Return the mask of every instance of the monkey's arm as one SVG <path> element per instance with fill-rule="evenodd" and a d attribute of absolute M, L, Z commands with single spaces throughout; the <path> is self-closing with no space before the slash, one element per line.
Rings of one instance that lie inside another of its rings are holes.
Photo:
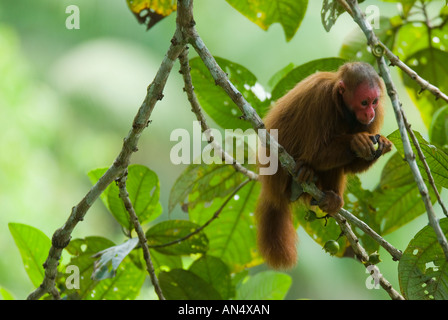
<path fill-rule="evenodd" d="M 365 170 L 374 163 L 379 156 L 391 150 L 392 143 L 386 138 L 381 136 L 378 142 L 379 146 L 377 151 L 371 137 L 375 136 L 367 132 L 352 134 L 346 134 L 335 136 L 329 144 L 317 148 L 316 152 L 310 160 L 297 159 L 297 169 L 299 174 L 302 167 L 310 167 L 316 171 L 325 171 L 337 168 L 343 167 L 350 172 L 359 172 Z"/>
<path fill-rule="evenodd" d="M 364 171 L 368 169 L 372 165 L 373 165 L 380 156 L 385 154 L 391 150 L 392 146 L 392 142 L 385 137 L 380 135 L 378 135 L 377 145 L 378 143 L 377 149 L 374 154 L 373 159 L 368 158 L 366 159 L 358 157 L 348 165 L 344 167 L 345 171 L 351 173 L 359 173 Z"/>

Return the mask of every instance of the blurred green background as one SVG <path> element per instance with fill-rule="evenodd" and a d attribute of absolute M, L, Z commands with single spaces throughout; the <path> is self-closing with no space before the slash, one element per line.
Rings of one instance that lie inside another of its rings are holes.
<path fill-rule="evenodd" d="M 97 0 L 0 1 L 0 280 L 0 286 L 9 290 L 18 299 L 24 299 L 33 289 L 24 269 L 21 258 L 8 229 L 8 222 L 21 222 L 38 228 L 49 236 L 64 223 L 71 210 L 90 188 L 87 172 L 97 167 L 108 167 L 116 157 L 129 130 L 134 116 L 141 103 L 170 43 L 175 27 L 175 15 L 163 20 L 147 33 L 128 9 L 125 1 Z M 195 17 L 198 31 L 212 53 L 243 65 L 253 72 L 264 87 L 273 74 L 290 63 L 298 65 L 314 59 L 337 56 L 344 38 L 357 26 L 345 13 L 328 34 L 321 25 L 321 1 L 310 1 L 304 21 L 293 39 L 288 43 L 279 24 L 273 25 L 266 33 L 222 0 L 196 0 Z M 290 273 L 294 280 L 287 299 L 389 299 L 384 290 L 368 290 L 365 285 L 368 275 L 362 266 L 351 259 L 331 258 L 300 228 L 299 265 Z M 176 65 L 165 88 L 163 100 L 157 104 L 151 117 L 153 121 L 140 140 L 139 151 L 132 157 L 132 162 L 146 165 L 158 174 L 161 187 L 161 202 L 165 212 L 158 220 L 184 216 L 179 208 L 169 217 L 167 211 L 169 190 L 184 167 L 172 165 L 168 153 L 175 142 L 170 142 L 170 132 L 178 127 L 191 130 L 194 117 L 182 88 L 183 84 Z M 101 235 L 120 243 L 124 237 L 120 228 L 98 200 L 75 230 L 74 237 Z M 426 224 L 424 215 L 386 238 L 402 251 L 416 232 Z M 399 76 L 392 71 L 399 87 L 399 94 L 414 129 L 427 134 L 418 113 L 401 84 Z M 397 265 L 384 253 L 382 262 L 379 266 L 382 273 L 398 290 Z M 65 26 L 68 5 L 77 5 L 80 10 L 80 30 L 68 30 Z M 364 188 L 374 187 L 378 182 L 385 158 L 371 171 L 361 176 Z M 367 0 L 362 7 L 372 4 L 378 5 L 385 16 L 397 14 L 396 4 Z M 393 111 L 387 102 L 386 123 L 382 133 L 387 135 L 396 129 Z M 149 284 L 142 291 L 142 297 L 152 296 L 152 289 Z"/>

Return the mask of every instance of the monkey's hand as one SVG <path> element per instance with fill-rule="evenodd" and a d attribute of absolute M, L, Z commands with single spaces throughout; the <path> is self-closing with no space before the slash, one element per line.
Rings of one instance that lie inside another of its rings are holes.
<path fill-rule="evenodd" d="M 390 151 L 391 151 L 393 143 L 385 137 L 378 134 L 379 135 L 374 136 L 374 144 L 376 141 L 377 145 L 377 149 L 375 155 L 375 159 L 380 157 L 381 155 L 385 154 Z"/>
<path fill-rule="evenodd" d="M 350 147 L 352 151 L 356 154 L 356 156 L 368 161 L 376 159 L 377 150 L 374 145 L 374 141 L 375 137 L 369 133 L 365 132 L 354 134 L 352 139 L 350 142 Z M 380 140 L 384 141 L 380 136 Z"/>
<path fill-rule="evenodd" d="M 315 177 L 314 170 L 302 160 L 298 160 L 296 163 L 294 174 L 298 181 L 298 182 L 303 183 L 310 183 L 315 182 Z"/>
<path fill-rule="evenodd" d="M 343 200 L 339 195 L 332 191 L 325 191 L 325 196 L 323 199 L 319 204 L 320 209 L 329 214 L 332 215 L 336 214 L 343 206 L 344 205 L 344 201 Z"/>

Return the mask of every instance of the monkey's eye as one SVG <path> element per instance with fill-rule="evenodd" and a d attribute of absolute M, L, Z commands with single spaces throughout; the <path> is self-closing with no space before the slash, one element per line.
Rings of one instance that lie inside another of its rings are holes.
<path fill-rule="evenodd" d="M 367 100 L 363 100 L 361 103 L 362 106 L 367 106 L 368 105 L 368 101 Z"/>
<path fill-rule="evenodd" d="M 378 103 L 378 99 L 376 98 L 375 98 L 372 103 L 374 104 L 372 105 L 376 105 Z"/>

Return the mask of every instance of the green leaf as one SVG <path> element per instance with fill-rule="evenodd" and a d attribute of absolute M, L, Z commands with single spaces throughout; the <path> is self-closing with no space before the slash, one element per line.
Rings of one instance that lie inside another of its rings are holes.
<path fill-rule="evenodd" d="M 244 176 L 240 174 L 230 165 L 206 164 L 190 164 L 185 170 L 177 179 L 171 190 L 169 200 L 169 212 L 171 212 L 178 203 L 184 206 L 186 197 L 190 195 L 188 202 L 188 208 L 194 208 L 200 202 L 212 201 L 215 197 L 224 197 L 233 191 L 235 187 L 242 183 Z"/>
<path fill-rule="evenodd" d="M 283 96 L 294 87 L 298 83 L 310 75 L 316 72 L 321 71 L 335 71 L 342 65 L 346 62 L 344 59 L 336 58 L 325 58 L 311 61 L 295 68 L 291 71 L 279 81 L 275 87 L 272 92 L 272 100 L 276 100 Z"/>
<path fill-rule="evenodd" d="M 417 0 L 383 0 L 381 1 L 388 2 L 400 2 L 402 6 L 403 10 L 404 17 L 407 17 L 411 9 Z"/>
<path fill-rule="evenodd" d="M 430 141 L 438 146 L 442 147 L 446 150 L 448 143 L 448 104 L 435 112 L 433 116 L 429 132 Z"/>
<path fill-rule="evenodd" d="M 290 41 L 298 29 L 305 15 L 308 3 L 308 0 L 259 0 L 251 1 L 229 0 L 225 0 L 241 13 L 264 30 L 268 30 L 271 25 L 277 22 L 282 25 L 287 41 Z"/>
<path fill-rule="evenodd" d="M 345 12 L 345 10 L 343 6 L 341 6 L 337 0 L 324 0 L 323 3 L 321 11 L 321 20 L 324 27 L 327 32 L 329 32 L 334 24 L 335 24 L 339 16 Z M 364 2 L 364 0 L 358 0 L 358 4 Z"/>
<path fill-rule="evenodd" d="M 191 72 L 192 79 L 199 102 L 207 114 L 221 127 L 227 129 L 237 129 L 239 128 L 244 130 L 252 128 L 249 122 L 241 119 L 242 114 L 240 110 L 225 92 L 219 87 L 215 83 L 209 71 L 200 58 L 197 57 L 190 60 Z M 264 115 L 268 109 L 270 102 L 267 98 L 263 88 L 257 82 L 257 78 L 247 69 L 243 66 L 225 59 L 214 57 L 222 70 L 228 74 L 230 80 L 246 99 L 260 116 Z"/>
<path fill-rule="evenodd" d="M 337 1 L 333 0 L 324 0 L 322 5 L 321 14 L 321 20 L 324 27 L 327 32 L 329 32 L 334 24 L 335 24 L 339 16 L 345 12 L 345 10 Z"/>
<path fill-rule="evenodd" d="M 212 256 L 207 255 L 197 260 L 190 266 L 189 270 L 204 280 L 219 292 L 220 296 L 225 300 L 232 298 L 235 294 L 235 289 L 232 283 L 232 281 L 229 268 L 222 260 Z"/>
<path fill-rule="evenodd" d="M 36 288 L 42 283 L 44 276 L 43 264 L 48 256 L 51 245 L 51 240 L 41 231 L 28 225 L 17 223 L 8 223 L 9 229 L 20 252 L 25 269 L 31 281 Z"/>
<path fill-rule="evenodd" d="M 181 269 L 174 269 L 169 272 L 161 272 L 159 276 L 159 283 L 166 299 L 171 300 L 218 300 L 222 299 L 218 292 L 207 282 L 193 272 Z"/>
<path fill-rule="evenodd" d="M 351 212 L 354 215 L 369 225 L 374 230 L 378 232 L 380 230 L 380 226 L 376 222 L 375 218 L 376 214 L 376 210 L 372 205 L 373 192 L 362 188 L 361 182 L 358 176 L 354 175 L 355 176 L 348 176 L 347 184 L 347 188 L 344 195 L 344 201 L 345 203 L 344 208 Z M 369 254 L 378 250 L 379 244 L 369 236 L 356 227 L 352 229 L 361 241 L 363 246 Z M 345 246 L 350 246 L 347 242 Z M 341 241 L 337 242 L 341 245 Z"/>
<path fill-rule="evenodd" d="M 139 242 L 139 238 L 133 238 L 120 245 L 114 246 L 106 249 L 99 252 L 92 257 L 97 258 L 101 258 L 94 263 L 94 270 L 92 274 L 91 278 L 95 280 L 103 280 L 107 278 L 113 278 L 116 274 L 116 272 L 120 264 L 123 260 L 135 247 Z"/>
<path fill-rule="evenodd" d="M 0 300 L 15 300 L 14 296 L 9 291 L 2 287 L 0 287 Z"/>
<path fill-rule="evenodd" d="M 323 247 L 325 243 L 329 240 L 334 240 L 338 238 L 341 232 L 339 227 L 334 219 L 316 219 L 313 221 L 308 221 L 306 217 L 309 209 L 302 205 L 295 205 L 293 209 L 294 215 L 300 224 L 311 238 L 317 243 Z M 341 248 L 345 248 L 347 246 L 345 237 L 340 237 L 338 241 Z M 315 212 L 317 217 L 322 218 L 327 214 L 323 212 L 317 207 Z M 344 250 L 340 250 L 336 256 L 343 256 Z"/>
<path fill-rule="evenodd" d="M 142 165 L 130 165 L 128 168 L 128 174 L 126 186 L 132 203 L 137 216 L 141 224 L 151 221 L 158 217 L 162 212 L 162 208 L 159 201 L 160 187 L 157 174 L 148 168 Z M 133 224 L 131 223 L 129 215 L 119 195 L 119 188 L 114 184 L 110 184 L 101 197 L 106 206 L 118 222 L 125 228 L 129 230 L 133 230 Z M 93 184 L 97 182 L 100 177 L 108 170 L 104 168 L 94 170 L 88 173 L 88 175 Z"/>
<path fill-rule="evenodd" d="M 418 141 L 424 155 L 427 163 L 431 171 L 433 177 L 436 184 L 445 188 L 448 188 L 448 155 L 442 150 L 431 144 L 424 139 L 418 131 L 413 131 Z M 404 159 L 404 150 L 400 135 L 398 130 L 388 136 L 389 138 L 394 144 L 397 150 Z M 416 159 L 422 175 L 423 179 L 428 180 L 426 172 L 424 169 L 424 166 L 418 156 Z M 417 155 L 417 152 L 415 148 L 412 143 L 411 143 L 414 154 Z"/>
<path fill-rule="evenodd" d="M 428 225 L 418 232 L 409 244 L 399 262 L 398 271 L 400 287 L 402 292 L 407 299 L 414 300 L 448 300 L 448 265 L 443 252 L 432 227 Z M 448 236 L 448 218 L 440 219 L 440 225 L 445 235 Z"/>
<path fill-rule="evenodd" d="M 408 65 L 423 78 L 439 88 L 443 92 L 448 92 L 448 84 L 446 80 L 448 77 L 448 67 L 446 63 L 448 59 L 448 52 L 433 48 L 426 48 L 416 52 L 404 61 Z M 407 75 L 403 75 L 404 80 L 407 90 L 410 94 L 412 99 L 418 108 L 426 125 L 429 126 L 435 111 L 445 105 L 446 102 L 440 100 L 436 102 L 434 95 L 427 91 L 420 93 L 421 87 Z"/>
<path fill-rule="evenodd" d="M 349 60 L 355 60 L 362 61 L 370 63 L 372 65 L 376 65 L 376 58 L 371 52 L 370 46 L 367 45 L 365 36 L 363 32 L 358 28 L 356 28 L 346 36 L 342 45 L 340 51 L 339 55 L 343 58 Z M 375 33 L 380 40 L 389 48 L 393 48 L 396 36 L 396 32 L 392 26 L 391 21 L 387 18 L 381 16 L 380 21 L 380 26 L 379 30 L 375 29 Z"/>
<path fill-rule="evenodd" d="M 408 165 L 397 152 L 388 161 L 383 169 L 381 180 L 379 185 L 376 189 L 371 200 L 371 204 L 375 207 L 376 213 L 375 218 L 376 222 L 375 224 L 380 226 L 379 233 L 383 235 L 390 233 L 426 212 L 426 209 L 420 193 Z M 436 199 L 434 192 L 430 189 L 429 191 L 432 202 L 434 203 Z"/>
<path fill-rule="evenodd" d="M 182 256 L 167 255 L 159 252 L 153 249 L 150 249 L 150 254 L 153 265 L 155 270 L 156 276 L 162 271 L 168 271 L 174 269 L 183 267 L 182 260 Z M 144 261 L 142 252 L 137 252 L 138 256 L 141 260 L 142 268 L 146 270 L 146 266 L 143 267 Z"/>
<path fill-rule="evenodd" d="M 268 82 L 268 84 L 270 88 L 274 88 L 280 80 L 284 77 L 290 72 L 294 69 L 295 65 L 293 63 L 289 63 L 288 65 L 278 71 L 272 76 Z"/>
<path fill-rule="evenodd" d="M 252 182 L 242 188 L 227 204 L 220 213 L 218 218 L 209 224 L 204 230 L 209 239 L 209 249 L 207 253 L 223 260 L 230 268 L 232 272 L 240 271 L 245 268 L 257 265 L 263 262 L 257 251 L 256 244 L 256 233 L 254 213 L 255 211 L 255 206 L 259 192 L 259 184 Z M 225 199 L 221 198 L 217 198 L 210 202 L 198 204 L 194 209 L 189 212 L 191 220 L 201 225 L 208 221 L 220 208 Z"/>
<path fill-rule="evenodd" d="M 73 239 L 66 249 L 72 256 L 69 265 L 73 265 L 78 267 L 80 272 L 79 289 L 68 289 L 64 282 L 60 282 L 60 290 L 66 294 L 68 299 L 97 300 L 132 300 L 136 298 L 139 293 L 147 274 L 146 271 L 140 269 L 133 263 L 129 256 L 124 259 L 120 264 L 114 278 L 100 281 L 91 279 L 93 268 L 94 260 L 92 256 L 115 245 L 112 241 L 101 237 L 88 237 L 84 239 Z"/>
<path fill-rule="evenodd" d="M 177 0 L 126 0 L 127 3 L 132 12 L 139 15 L 142 11 L 150 9 L 154 12 L 158 14 L 163 16 L 167 16 L 177 9 Z"/>
<path fill-rule="evenodd" d="M 265 272 L 260 272 L 253 276 L 250 276 L 248 280 L 242 283 L 242 284 L 237 290 L 236 300 L 282 300 L 286 295 L 291 285 L 292 281 L 291 277 L 288 275 L 283 273 L 272 271 L 263 271 Z"/>
<path fill-rule="evenodd" d="M 185 220 L 168 220 L 157 224 L 149 229 L 146 233 L 149 246 L 162 253 L 172 255 L 186 255 L 207 252 L 209 242 L 206 235 L 202 232 L 197 233 L 184 240 L 177 243 L 166 246 L 161 246 L 181 239 L 192 233 L 200 227 L 198 224 Z"/>

